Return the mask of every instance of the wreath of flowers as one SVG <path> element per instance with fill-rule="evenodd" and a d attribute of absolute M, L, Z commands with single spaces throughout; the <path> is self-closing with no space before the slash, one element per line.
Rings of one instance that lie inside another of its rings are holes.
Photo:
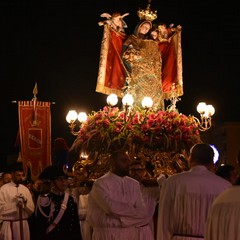
<path fill-rule="evenodd" d="M 163 151 L 167 152 L 174 151 L 176 152 L 187 151 L 196 143 L 200 142 L 200 135 L 197 123 L 195 121 L 193 116 L 187 116 L 181 113 L 174 111 L 157 111 L 141 109 L 128 111 L 121 110 L 117 107 L 106 107 L 96 112 L 94 111 L 88 115 L 88 119 L 82 126 L 75 142 L 79 147 L 88 151 L 102 153 L 108 153 L 112 150 L 122 148 L 127 148 L 133 145 L 138 147 L 145 148 L 156 151 Z"/>

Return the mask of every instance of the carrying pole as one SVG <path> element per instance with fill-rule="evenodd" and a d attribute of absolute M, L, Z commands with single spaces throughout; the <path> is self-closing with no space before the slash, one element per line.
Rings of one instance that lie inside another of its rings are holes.
<path fill-rule="evenodd" d="M 19 213 L 19 217 L 20 231 L 20 240 L 24 240 L 23 231 L 23 219 L 22 215 L 23 205 L 22 201 L 18 201 Z"/>

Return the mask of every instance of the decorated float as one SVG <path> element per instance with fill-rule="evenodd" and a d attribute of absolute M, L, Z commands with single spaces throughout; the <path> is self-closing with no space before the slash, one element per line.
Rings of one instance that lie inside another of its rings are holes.
<path fill-rule="evenodd" d="M 214 112 L 213 106 L 200 103 L 197 109 L 201 116 L 201 120 L 191 115 L 187 116 L 177 110 L 176 105 L 183 93 L 181 35 L 182 27 L 163 24 L 153 24 L 157 17 L 157 12 L 151 10 L 150 1 L 145 9 L 138 9 L 138 14 L 140 21 L 139 27 L 143 23 L 149 24 L 150 28 L 148 37 L 142 38 L 138 31 L 131 35 L 133 41 L 128 46 L 128 50 L 123 54 L 124 47 L 129 40 L 124 30 L 127 25 L 123 19 L 128 13 L 123 14 L 117 13 L 110 14 L 104 13 L 100 16 L 106 19 L 98 23 L 104 27 L 101 47 L 99 69 L 96 91 L 107 95 L 107 105 L 98 111 L 94 111 L 87 115 L 83 113 L 78 114 L 74 111 L 70 111 L 66 118 L 72 133 L 77 137 L 70 150 L 68 170 L 73 172 L 78 181 L 92 181 L 101 176 L 109 170 L 109 154 L 118 149 L 125 149 L 132 160 L 139 160 L 146 168 L 148 179 L 157 178 L 160 174 L 171 175 L 188 169 L 187 158 L 191 147 L 195 144 L 201 142 L 200 132 L 209 129 L 211 125 L 211 117 Z M 154 88 L 153 80 L 161 84 L 160 94 L 153 96 Z M 140 81 L 146 81 L 141 89 L 136 88 Z M 79 130 L 75 130 L 77 126 L 76 118 L 80 119 Z M 154 104 L 154 100 L 164 102 L 164 107 L 160 104 Z M 159 54 L 158 65 L 153 64 Z M 152 53 L 153 49 L 157 49 L 157 55 Z M 122 99 L 122 106 L 117 102 Z M 142 91 L 145 86 L 148 91 Z M 151 51 L 146 47 L 151 46 Z M 149 51 L 146 62 L 145 58 Z"/>

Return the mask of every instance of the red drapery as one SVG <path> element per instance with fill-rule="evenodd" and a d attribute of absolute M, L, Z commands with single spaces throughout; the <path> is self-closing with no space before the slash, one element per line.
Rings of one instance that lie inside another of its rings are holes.
<path fill-rule="evenodd" d="M 122 88 L 124 87 L 125 83 L 125 78 L 126 72 L 121 58 L 122 46 L 123 42 L 126 37 L 126 33 L 117 32 L 112 29 L 108 25 L 104 25 L 104 32 L 101 46 L 100 59 L 98 77 L 97 81 L 96 92 L 98 92 L 109 95 L 109 94 L 114 93 L 119 97 L 123 97 L 123 92 Z"/>
<path fill-rule="evenodd" d="M 18 101 L 18 107 L 20 136 L 21 156 L 23 164 L 25 170 L 30 166 L 32 176 L 36 176 L 47 166 L 51 165 L 51 119 L 50 102 L 43 102 L 35 100 L 31 101 Z"/>
<path fill-rule="evenodd" d="M 172 95 L 172 91 L 176 92 L 176 97 L 181 96 L 183 95 L 183 91 L 182 60 L 181 35 L 181 31 L 179 31 L 173 35 L 171 41 L 160 42 L 159 44 L 159 48 L 161 52 L 162 58 L 162 85 L 164 97 L 165 99 L 169 99 Z M 175 85 L 175 89 L 172 89 L 173 85 L 174 83 Z"/>

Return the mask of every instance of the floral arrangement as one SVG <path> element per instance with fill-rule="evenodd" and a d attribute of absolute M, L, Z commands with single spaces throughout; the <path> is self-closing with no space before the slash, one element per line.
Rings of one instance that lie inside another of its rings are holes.
<path fill-rule="evenodd" d="M 145 148 L 156 151 L 162 151 L 166 152 L 175 151 L 175 152 L 188 151 L 196 143 L 200 141 L 200 135 L 197 124 L 195 121 L 193 116 L 189 116 L 173 111 L 154 111 L 149 109 L 127 110 L 121 110 L 117 107 L 104 107 L 103 109 L 96 112 L 94 111 L 89 115 L 87 121 L 82 126 L 75 142 L 79 149 L 84 149 L 90 152 L 108 153 L 112 150 L 122 148 L 128 149 L 133 145 L 137 148 Z"/>

